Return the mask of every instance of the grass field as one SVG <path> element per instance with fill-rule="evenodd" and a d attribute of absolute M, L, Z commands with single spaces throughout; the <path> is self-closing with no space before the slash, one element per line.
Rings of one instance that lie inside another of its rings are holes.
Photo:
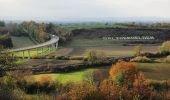
<path fill-rule="evenodd" d="M 14 48 L 18 48 L 30 46 L 35 45 L 28 37 L 18 37 L 12 36 L 11 39 L 12 37 L 12 41 Z"/>
<path fill-rule="evenodd" d="M 157 80 L 163 80 L 170 79 L 170 63 L 137 63 L 138 68 L 137 66 L 137 68 L 141 71 L 145 73 L 143 74 L 145 74 L 146 78 Z"/>
<path fill-rule="evenodd" d="M 101 68 L 92 68 L 78 71 L 67 73 L 48 74 L 43 74 L 30 76 L 34 78 L 31 78 L 36 80 L 34 81 L 39 81 L 42 76 L 47 76 L 51 77 L 54 81 L 56 80 L 64 84 L 68 82 L 82 82 L 83 80 L 87 80 L 87 74 L 91 74 L 93 72 L 97 70 L 101 70 L 102 68 L 102 74 L 108 74 L 108 69 L 109 71 L 110 67 L 101 67 L 103 68 L 99 67 Z M 165 80 L 170 79 L 170 63 L 136 63 L 137 67 L 138 70 L 143 72 L 146 78 L 154 80 Z"/>
<path fill-rule="evenodd" d="M 34 50 L 30 50 L 30 55 L 31 57 L 40 56 L 42 56 L 42 49 L 40 48 L 39 48 L 37 53 L 36 49 Z M 43 52 L 44 52 L 43 55 L 47 55 L 51 52 L 49 52 L 49 48 L 43 48 Z M 16 55 L 14 56 L 21 57 L 23 56 L 23 52 L 18 52 L 14 54 Z M 30 56 L 28 54 L 28 51 L 25 51 L 24 54 L 25 58 L 26 57 Z M 37 54 L 38 52 L 38 55 Z"/>
<path fill-rule="evenodd" d="M 87 69 L 86 70 L 76 71 L 78 72 L 64 73 L 59 74 L 61 73 L 57 74 L 44 74 L 36 75 L 32 76 L 36 79 L 34 80 L 37 81 L 43 76 L 48 76 L 52 78 L 54 80 L 56 80 L 64 84 L 68 82 L 82 82 L 86 77 L 85 78 L 86 74 L 89 74 L 93 72 L 95 70 L 93 69 Z"/>
<path fill-rule="evenodd" d="M 73 48 L 73 50 L 67 55 L 74 56 L 84 56 L 86 55 L 88 51 L 95 50 L 93 51 L 103 52 L 108 56 L 129 56 L 134 54 L 134 47 L 136 46 L 124 46 L 120 43 L 121 42 L 117 43 L 112 40 L 101 40 L 97 39 L 93 40 L 87 39 L 75 39 L 71 41 L 68 41 L 70 42 L 66 45 L 62 47 L 67 48 Z M 146 45 L 144 45 L 143 48 L 143 52 L 157 52 L 158 50 L 158 46 Z"/>

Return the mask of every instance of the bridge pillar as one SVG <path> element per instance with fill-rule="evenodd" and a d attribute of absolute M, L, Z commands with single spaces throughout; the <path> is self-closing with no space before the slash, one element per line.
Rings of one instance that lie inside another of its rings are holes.
<path fill-rule="evenodd" d="M 12 53 L 12 59 L 14 59 L 14 53 Z"/>
<path fill-rule="evenodd" d="M 58 48 L 58 41 L 55 45 L 56 48 Z"/>
<path fill-rule="evenodd" d="M 48 46 L 48 50 L 50 54 L 51 51 L 51 46 Z"/>
<path fill-rule="evenodd" d="M 28 60 L 30 60 L 30 50 L 28 50 Z"/>
<path fill-rule="evenodd" d="M 55 49 L 56 48 L 54 43 L 53 45 L 52 43 L 52 48 Z"/>
<path fill-rule="evenodd" d="M 24 61 L 25 55 L 24 57 L 24 52 L 23 50 L 23 54 L 22 57 Z"/>
<path fill-rule="evenodd" d="M 44 50 L 42 46 L 42 57 L 44 54 Z"/>
<path fill-rule="evenodd" d="M 38 57 L 38 48 L 36 48 L 36 54 Z"/>

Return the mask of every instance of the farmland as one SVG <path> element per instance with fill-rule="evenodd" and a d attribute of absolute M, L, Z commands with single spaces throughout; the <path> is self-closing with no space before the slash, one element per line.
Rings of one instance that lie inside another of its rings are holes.
<path fill-rule="evenodd" d="M 87 69 L 73 72 L 68 73 L 48 74 L 43 74 L 31 76 L 34 80 L 35 81 L 39 81 L 40 78 L 44 76 L 48 76 L 52 78 L 53 81 L 57 81 L 62 83 L 65 84 L 69 82 L 81 82 L 85 80 L 88 80 L 88 77 L 85 77 L 89 74 L 91 74 L 97 70 L 99 70 L 103 72 L 102 74 L 106 74 L 107 74 L 108 72 L 110 68 L 109 65 L 108 67 L 92 68 Z M 166 80 L 170 79 L 170 66 L 169 68 L 170 64 L 170 63 L 134 63 L 137 65 L 137 69 L 140 71 L 142 71 L 145 75 L 146 78 L 153 80 Z M 107 75 L 106 75 L 106 79 L 107 77 Z"/>
<path fill-rule="evenodd" d="M 30 50 L 30 54 L 31 58 L 29 60 L 29 55 L 27 51 L 24 52 L 25 59 L 21 59 L 23 56 L 23 52 L 16 52 L 14 55 L 16 69 L 11 68 L 13 71 L 8 74 L 1 79 L 9 78 L 17 80 L 16 86 L 20 89 L 25 92 L 25 96 L 32 98 L 38 98 L 38 96 L 44 96 L 40 93 L 45 93 L 45 97 L 46 96 L 52 97 L 58 93 L 57 96 L 67 91 L 64 90 L 75 90 L 74 87 L 80 85 L 87 84 L 96 88 L 96 89 L 100 89 L 103 82 L 112 80 L 116 84 L 125 86 L 126 85 L 133 85 L 135 81 L 138 77 L 148 81 L 147 86 L 151 86 L 149 82 L 153 81 L 159 83 L 153 83 L 154 86 L 156 84 L 165 85 L 161 82 L 168 82 L 170 74 L 170 63 L 166 61 L 167 57 L 166 53 L 160 53 L 161 42 L 153 41 L 133 41 L 129 40 L 127 41 L 111 40 L 103 39 L 103 37 L 108 36 L 112 37 L 119 35 L 127 36 L 131 36 L 134 31 L 139 35 L 146 34 L 151 31 L 151 35 L 163 32 L 162 30 L 158 32 L 154 30 L 146 30 L 142 34 L 142 30 L 128 29 L 124 27 L 121 29 L 115 28 L 111 30 L 112 25 L 104 25 L 106 26 L 98 25 L 91 26 L 85 25 L 79 26 L 62 26 L 68 29 L 74 30 L 73 34 L 58 34 L 61 38 L 58 50 L 54 49 L 50 53 L 49 47 L 45 47 L 36 49 Z M 16 37 L 12 36 L 13 48 L 20 48 L 35 45 L 28 37 Z M 123 73 L 123 70 L 125 70 L 135 77 L 129 77 L 127 73 Z M 126 83 L 131 78 L 133 78 L 132 84 Z M 136 57 L 140 58 L 139 61 L 131 61 Z M 141 56 L 140 54 L 147 54 L 147 57 L 144 55 Z M 85 86 L 79 88 L 86 88 L 86 85 Z M 44 55 L 42 55 L 42 51 L 44 51 Z M 161 39 L 165 39 L 162 36 Z M 124 77 L 125 74 L 128 77 Z M 124 33 L 129 32 L 126 34 Z M 137 80 L 141 81 L 140 79 Z M 130 88 L 133 89 L 134 87 Z"/>

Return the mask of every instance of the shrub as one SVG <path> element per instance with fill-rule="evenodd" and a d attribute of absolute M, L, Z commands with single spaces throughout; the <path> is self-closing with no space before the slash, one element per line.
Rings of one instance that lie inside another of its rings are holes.
<path fill-rule="evenodd" d="M 143 49 L 142 46 L 136 46 L 134 49 L 134 55 L 136 56 L 140 55 Z"/>
<path fill-rule="evenodd" d="M 115 80 L 119 85 L 123 85 L 124 81 L 125 82 L 124 78 L 125 80 L 124 74 L 121 72 L 117 74 L 115 78 Z"/>
<path fill-rule="evenodd" d="M 145 56 L 139 56 L 137 57 L 136 57 L 132 59 L 131 58 L 131 62 L 151 62 L 153 61 L 149 58 Z"/>
<path fill-rule="evenodd" d="M 97 57 L 100 62 L 105 62 L 107 59 L 107 57 L 105 53 L 103 52 L 97 52 Z"/>
<path fill-rule="evenodd" d="M 123 77 L 124 75 L 124 83 L 125 81 L 124 85 L 125 83 L 128 84 L 132 84 L 133 80 L 134 81 L 136 73 L 137 75 L 137 70 L 135 64 L 131 62 L 126 62 L 123 61 L 119 62 L 114 65 L 112 65 L 112 66 L 109 73 L 110 74 L 110 78 L 114 80 L 116 80 L 117 76 L 121 73 Z"/>
<path fill-rule="evenodd" d="M 149 86 L 158 91 L 168 91 L 169 85 L 168 86 L 168 81 L 160 81 L 152 80 L 148 80 L 148 82 Z"/>
<path fill-rule="evenodd" d="M 91 64 L 95 64 L 97 61 L 97 55 L 95 51 L 89 51 L 87 57 L 89 63 Z"/>
<path fill-rule="evenodd" d="M 168 62 L 169 64 L 170 60 L 170 55 L 166 57 L 165 62 Z"/>
<path fill-rule="evenodd" d="M 152 95 L 151 97 L 152 93 L 152 90 L 149 86 L 145 78 L 143 72 L 142 74 L 141 72 L 137 74 L 135 78 L 135 80 L 133 84 L 133 96 L 138 99 L 141 100 L 148 100 L 152 99 Z"/>
<path fill-rule="evenodd" d="M 170 51 L 170 41 L 167 41 L 163 43 L 162 44 L 160 47 L 160 49 L 161 53 L 165 53 Z"/>
<path fill-rule="evenodd" d="M 132 100 L 131 94 L 130 93 L 127 87 L 123 86 L 120 86 L 115 83 L 115 81 L 108 79 L 107 79 L 103 81 L 102 82 L 99 88 L 100 88 L 101 94 L 103 95 L 104 99 L 102 100 Z"/>
<path fill-rule="evenodd" d="M 46 75 L 42 75 L 39 80 L 38 82 L 41 84 L 48 84 L 52 82 L 52 80 L 53 82 L 52 77 Z"/>
<path fill-rule="evenodd" d="M 85 83 L 81 83 L 83 84 L 76 84 L 70 87 L 68 94 L 67 92 L 66 95 L 67 99 L 70 100 L 70 99 L 73 100 L 92 100 L 90 99 L 97 100 L 101 100 L 101 96 L 102 97 L 97 90 L 96 86 L 91 84 Z"/>
<path fill-rule="evenodd" d="M 8 74 L 2 78 L 1 84 L 5 87 L 9 89 L 17 88 L 16 87 L 17 80 L 14 79 L 14 77 L 12 77 L 10 73 L 6 73 Z"/>

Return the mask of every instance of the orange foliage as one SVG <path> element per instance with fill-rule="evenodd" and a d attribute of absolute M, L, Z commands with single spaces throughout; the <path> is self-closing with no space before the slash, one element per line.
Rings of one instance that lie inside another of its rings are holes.
<path fill-rule="evenodd" d="M 68 97 L 67 100 L 69 99 L 74 100 L 90 100 L 88 99 L 92 98 L 96 100 L 98 100 L 100 95 L 99 94 L 97 90 L 96 86 L 92 85 L 93 84 L 84 83 L 82 84 L 73 85 L 70 89 L 70 91 L 65 95 Z"/>
<path fill-rule="evenodd" d="M 122 73 L 124 76 L 126 82 L 129 83 L 129 82 L 132 83 L 134 81 L 135 77 L 136 73 L 137 75 L 137 70 L 135 64 L 131 62 L 126 62 L 123 61 L 119 62 L 114 65 L 112 65 L 112 66 L 109 73 L 110 74 L 110 78 L 114 80 L 115 80 L 116 76 L 120 73 Z"/>
<path fill-rule="evenodd" d="M 149 86 L 148 83 L 145 78 L 143 73 L 140 72 L 138 75 L 137 74 L 134 82 L 133 85 L 133 95 L 136 96 L 141 100 L 146 99 L 146 100 L 150 100 L 152 96 L 152 90 Z"/>
<path fill-rule="evenodd" d="M 53 82 L 52 81 L 52 77 L 45 75 L 47 76 L 44 75 L 40 77 L 39 82 L 41 84 L 45 84 Z"/>
<path fill-rule="evenodd" d="M 129 96 L 131 96 L 129 91 L 128 91 L 127 87 L 120 86 L 116 85 L 114 81 L 112 80 L 106 80 L 102 81 L 102 82 L 100 86 L 100 89 L 101 93 L 103 96 L 105 100 L 119 100 L 120 98 L 124 100 L 130 100 L 131 97 Z M 126 98 L 127 99 L 124 98 L 125 96 Z"/>

